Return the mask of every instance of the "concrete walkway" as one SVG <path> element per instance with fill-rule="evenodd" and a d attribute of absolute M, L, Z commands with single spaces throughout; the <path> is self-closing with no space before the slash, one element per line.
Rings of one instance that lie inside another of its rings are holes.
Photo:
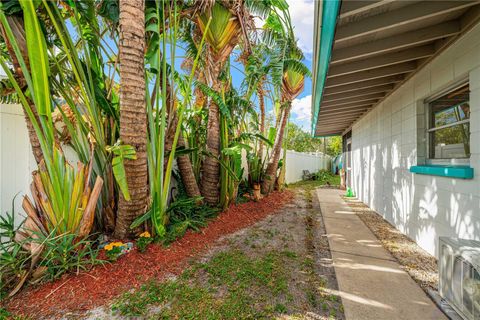
<path fill-rule="evenodd" d="M 392 256 L 383 248 L 381 244 L 368 228 L 340 197 L 344 191 L 329 189 L 318 189 L 317 194 L 328 237 L 339 289 L 338 295 L 342 296 L 346 319 L 386 319 L 390 320 L 399 319 L 417 320 L 436 319 L 447 319 L 423 291 L 400 266 Z"/>

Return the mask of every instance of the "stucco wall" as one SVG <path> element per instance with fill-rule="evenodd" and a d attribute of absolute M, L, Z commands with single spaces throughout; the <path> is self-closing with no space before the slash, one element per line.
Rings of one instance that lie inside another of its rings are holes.
<path fill-rule="evenodd" d="M 480 240 L 480 52 L 480 24 L 469 32 L 420 71 L 383 102 L 354 124 L 352 130 L 352 153 L 353 158 L 352 187 L 359 198 L 432 254 L 437 254 L 439 236 L 458 236 L 464 238 Z M 413 174 L 409 172 L 409 168 L 425 157 L 425 151 L 417 147 L 417 139 L 421 140 L 420 126 L 425 120 L 418 110 L 424 99 L 441 91 L 463 78 L 468 78 L 470 83 L 471 131 L 470 141 L 471 147 L 470 165 L 476 170 L 474 179 L 468 180 Z"/>

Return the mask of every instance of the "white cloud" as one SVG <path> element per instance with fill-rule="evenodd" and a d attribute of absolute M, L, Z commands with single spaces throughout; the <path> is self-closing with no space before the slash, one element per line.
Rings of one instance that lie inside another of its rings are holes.
<path fill-rule="evenodd" d="M 287 0 L 288 4 L 295 35 L 298 39 L 298 43 L 300 47 L 304 52 L 304 53 L 309 54 L 313 52 L 313 44 L 314 10 L 314 0 Z"/>
<path fill-rule="evenodd" d="M 314 15 L 314 0 L 286 0 L 289 5 L 289 10 L 294 30 L 295 35 L 298 40 L 298 44 L 307 56 L 312 54 L 313 50 L 313 37 Z M 254 17 L 255 26 L 260 29 L 264 24 L 264 20 L 258 17 Z"/>
<path fill-rule="evenodd" d="M 299 124 L 306 129 L 310 129 L 311 117 L 311 104 L 312 96 L 308 95 L 302 98 L 292 100 L 292 111 L 291 109 L 292 119 L 295 123 Z"/>
<path fill-rule="evenodd" d="M 262 28 L 265 23 L 265 21 L 260 17 L 256 16 L 255 15 L 254 20 L 255 27 L 259 29 Z"/>

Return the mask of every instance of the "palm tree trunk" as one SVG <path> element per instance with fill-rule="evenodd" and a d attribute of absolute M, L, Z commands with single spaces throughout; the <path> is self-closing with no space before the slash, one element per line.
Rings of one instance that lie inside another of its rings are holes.
<path fill-rule="evenodd" d="M 211 154 L 205 158 L 202 166 L 201 189 L 202 194 L 206 202 L 210 205 L 217 205 L 219 198 L 219 189 L 220 169 L 220 165 L 218 161 L 220 153 L 220 117 L 218 105 L 212 100 L 210 100 L 208 115 L 207 129 L 206 150 Z M 218 62 L 214 64 L 212 75 L 212 87 L 214 91 L 219 91 L 221 87 L 221 81 L 218 80 L 222 67 L 223 63 Z"/>
<path fill-rule="evenodd" d="M 199 188 L 194 172 L 191 161 L 188 155 L 182 155 L 177 158 L 177 163 L 181 177 L 187 193 L 188 197 L 197 197 L 201 196 Z M 183 147 L 185 146 L 185 142 L 182 134 L 180 134 L 178 144 L 178 146 Z"/>
<path fill-rule="evenodd" d="M 264 179 L 261 187 L 262 193 L 267 194 L 272 191 L 276 178 L 276 174 L 278 167 L 278 163 L 280 158 L 281 150 L 286 124 L 288 120 L 291 107 L 291 102 L 289 101 L 282 113 L 279 129 L 276 136 L 271 158 L 269 163 L 267 166 Z"/>
<path fill-rule="evenodd" d="M 259 100 L 260 114 L 260 131 L 262 135 L 265 135 L 265 106 L 263 86 L 263 81 L 261 81 L 257 90 L 257 95 Z M 260 140 L 259 145 L 259 157 L 262 158 L 263 156 L 263 148 L 264 144 L 262 140 Z"/>
<path fill-rule="evenodd" d="M 145 37 L 144 0 L 120 0 L 120 19 L 119 54 L 120 66 L 119 70 L 120 78 L 120 138 L 124 144 L 132 145 L 136 151 L 136 160 L 125 160 L 125 171 L 131 200 L 127 201 L 120 192 L 115 233 L 115 237 L 124 238 L 132 236 L 130 226 L 134 219 L 146 212 L 149 202 L 148 172 L 147 161 L 147 120 L 145 94 L 144 61 Z"/>
<path fill-rule="evenodd" d="M 167 81 L 166 88 L 166 102 L 169 121 L 167 128 L 167 132 L 165 140 L 165 149 L 167 156 L 170 151 L 171 153 L 178 122 L 178 115 L 174 93 L 169 81 Z M 197 197 L 201 196 L 200 192 L 189 155 L 181 155 L 176 158 L 178 167 L 182 181 L 184 185 L 186 192 L 189 197 Z M 177 147 L 185 147 L 185 141 L 182 132 L 180 132 L 177 143 Z M 168 155 L 164 160 L 164 168 L 167 169 Z"/>
<path fill-rule="evenodd" d="M 17 16 L 7 16 L 7 21 L 11 29 L 21 53 L 27 68 L 29 68 L 29 64 L 23 19 Z M 8 40 L 4 29 L 1 27 L 1 33 L 12 61 L 15 76 L 22 90 L 26 91 L 26 81 L 18 60 L 11 44 Z M 35 131 L 32 123 L 26 112 L 24 112 L 24 116 L 27 128 L 29 138 L 33 154 L 38 165 L 43 158 L 43 153 L 41 149 L 39 140 Z M 33 102 L 29 100 L 30 107 L 38 123 L 39 123 L 39 118 L 36 107 Z"/>
<path fill-rule="evenodd" d="M 178 167 L 182 181 L 184 185 L 186 192 L 189 197 L 197 197 L 201 196 L 200 192 L 190 159 L 188 155 L 181 155 L 176 158 Z M 176 110 L 172 110 L 173 114 L 173 118 L 168 126 L 166 139 L 165 144 L 165 150 L 167 155 L 172 149 L 173 141 L 174 140 L 175 132 L 178 122 L 178 114 Z M 177 147 L 185 147 L 185 143 L 184 138 L 181 132 L 178 138 Z M 165 159 L 165 167 L 166 169 L 167 156 Z"/>
<path fill-rule="evenodd" d="M 33 155 L 37 164 L 39 164 L 43 159 L 43 154 L 37 134 L 33 126 L 33 124 L 31 120 L 28 116 L 26 112 L 24 112 L 24 116 L 27 128 L 30 143 L 32 150 Z M 33 114 L 37 121 L 37 123 L 40 123 L 40 120 L 37 111 L 36 107 L 33 102 L 29 101 L 29 104 Z"/>
<path fill-rule="evenodd" d="M 219 109 L 215 102 L 211 102 L 209 108 L 207 130 L 207 139 L 206 143 L 207 151 L 211 154 L 205 158 L 202 167 L 202 176 L 201 178 L 202 194 L 206 202 L 211 205 L 215 205 L 218 203 L 219 195 L 219 188 L 220 166 L 218 160 L 220 153 L 220 128 Z"/>

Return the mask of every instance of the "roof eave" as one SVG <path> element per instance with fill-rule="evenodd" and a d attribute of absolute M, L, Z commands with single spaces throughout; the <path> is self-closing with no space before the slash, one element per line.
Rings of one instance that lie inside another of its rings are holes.
<path fill-rule="evenodd" d="M 323 92 L 330 62 L 336 26 L 337 19 L 339 12 L 341 0 L 329 0 L 327 1 L 318 1 L 315 3 L 314 40 L 313 78 L 312 99 L 312 136 L 315 137 L 316 127 Z"/>

